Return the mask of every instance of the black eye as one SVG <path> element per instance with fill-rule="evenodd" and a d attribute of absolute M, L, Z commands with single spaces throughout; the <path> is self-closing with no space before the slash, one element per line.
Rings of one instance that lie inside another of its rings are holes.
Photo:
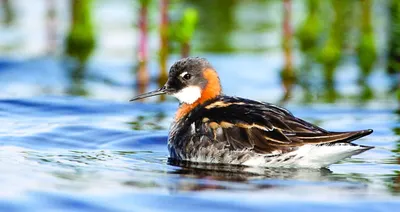
<path fill-rule="evenodd" d="M 186 73 L 183 77 L 183 79 L 187 80 L 191 79 L 192 76 L 191 75 L 187 73 L 187 75 Z"/>

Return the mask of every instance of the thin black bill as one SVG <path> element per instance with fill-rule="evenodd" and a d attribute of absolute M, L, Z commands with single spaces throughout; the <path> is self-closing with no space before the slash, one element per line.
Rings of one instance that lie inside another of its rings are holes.
<path fill-rule="evenodd" d="M 167 92 L 167 90 L 163 87 L 159 89 L 158 90 L 145 93 L 137 96 L 131 99 L 130 100 L 130 101 L 134 101 L 150 97 L 159 95 L 166 94 Z"/>

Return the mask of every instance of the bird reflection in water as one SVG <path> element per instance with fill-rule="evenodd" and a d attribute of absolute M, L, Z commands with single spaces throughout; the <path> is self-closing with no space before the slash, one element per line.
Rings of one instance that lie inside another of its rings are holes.
<path fill-rule="evenodd" d="M 186 161 L 179 161 L 169 158 L 167 164 L 180 167 L 181 168 L 169 173 L 171 174 L 177 174 L 184 178 L 197 179 L 194 181 L 183 181 L 177 185 L 177 190 L 184 191 L 215 190 L 226 190 L 233 189 L 254 190 L 275 188 L 285 186 L 289 184 L 276 182 L 282 180 L 318 181 L 328 181 L 332 175 L 332 171 L 326 168 L 318 169 L 307 169 L 291 168 L 255 167 L 236 165 L 222 164 L 197 163 Z M 271 180 L 271 182 L 263 181 L 260 183 L 254 182 L 259 180 Z M 220 183 L 225 181 L 228 183 Z"/>

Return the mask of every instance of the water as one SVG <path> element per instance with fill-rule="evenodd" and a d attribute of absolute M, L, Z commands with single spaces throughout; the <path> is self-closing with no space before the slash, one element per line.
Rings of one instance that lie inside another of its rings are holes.
<path fill-rule="evenodd" d="M 134 104 L 109 102 L 67 97 L 46 97 L 44 98 L 5 100 L 0 101 L 1 118 L 0 179 L 0 209 L 10 211 L 63 209 L 141 211 L 145 208 L 149 210 L 183 210 L 189 208 L 194 211 L 209 209 L 240 210 L 272 208 L 294 210 L 300 205 L 303 209 L 328 208 L 332 210 L 349 208 L 370 210 L 397 207 L 399 187 L 398 158 L 392 152 L 397 138 L 389 129 L 396 126 L 397 118 L 391 110 L 371 108 L 358 109 L 353 107 L 337 108 L 330 106 L 310 108 L 306 107 L 298 107 L 292 108 L 295 114 L 336 130 L 350 130 L 371 127 L 375 129 L 374 134 L 359 141 L 360 144 L 375 145 L 375 149 L 322 170 L 293 169 L 270 169 L 234 167 L 219 167 L 207 165 L 169 164 L 166 146 L 168 124 L 174 111 L 175 105 L 170 103 L 160 104 Z M 142 126 L 144 130 L 131 130 L 138 125 Z M 159 113 L 166 114 L 161 118 L 156 118 Z"/>
<path fill-rule="evenodd" d="M 319 210 L 336 211 L 353 209 L 371 211 L 392 210 L 400 205 L 399 140 L 399 117 L 395 112 L 395 103 L 377 95 L 376 99 L 361 104 L 345 97 L 332 104 L 317 102 L 310 104 L 294 99 L 287 106 L 294 114 L 328 129 L 340 131 L 371 128 L 375 130 L 373 134 L 358 141 L 357 144 L 372 145 L 376 148 L 321 170 L 295 169 L 270 169 L 230 166 L 215 166 L 200 164 L 179 164 L 169 160 L 166 146 L 168 128 L 177 107 L 175 100 L 159 104 L 153 100 L 146 103 L 128 103 L 130 85 L 122 83 L 127 73 L 121 71 L 114 77 L 116 84 L 97 86 L 90 84 L 90 79 L 83 81 L 92 98 L 69 96 L 61 93 L 68 91 L 68 76 L 58 71 L 49 71 L 45 79 L 33 67 L 58 67 L 59 62 L 49 59 L 38 59 L 27 63 L 32 68 L 30 77 L 16 74 L 26 63 L 14 62 L 2 67 L 3 90 L 11 92 L 19 81 L 41 79 L 41 84 L 26 83 L 24 87 L 30 97 L 4 97 L 0 102 L 0 117 L 2 125 L 0 131 L 0 211 L 80 210 L 95 211 L 172 211 L 181 210 L 202 211 L 211 209 L 225 211 L 262 210 Z M 259 79 L 242 87 L 235 83 L 235 65 L 240 64 L 262 64 L 260 57 L 242 55 L 233 62 L 226 62 L 233 56 L 217 57 L 208 54 L 209 59 L 216 61 L 216 66 L 220 71 L 226 93 L 271 101 L 279 100 L 278 94 L 268 95 L 274 91 L 280 90 L 277 77 Z M 117 83 L 122 92 L 114 92 L 114 100 L 95 99 L 106 90 L 112 90 Z M 340 81 L 336 90 L 343 96 L 351 94 L 350 82 Z M 47 89 L 39 96 L 30 92 L 44 85 Z M 377 75 L 373 82 L 388 82 L 384 75 Z M 383 83 L 372 90 L 378 93 L 388 85 Z M 297 88 L 294 96 L 302 96 L 302 88 Z M 54 96 L 44 92 L 50 90 L 61 92 Z M 260 84 L 265 84 L 273 88 L 267 89 Z M 96 73 L 106 73 L 106 68 Z M 257 78 L 250 74 L 248 78 Z"/>

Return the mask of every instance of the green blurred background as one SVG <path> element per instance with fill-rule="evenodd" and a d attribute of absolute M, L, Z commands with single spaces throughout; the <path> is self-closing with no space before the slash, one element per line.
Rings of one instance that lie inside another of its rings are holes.
<path fill-rule="evenodd" d="M 254 87 L 251 91 L 267 91 L 269 86 L 244 84 L 229 78 L 229 69 L 233 66 L 238 67 L 249 74 L 267 77 L 279 77 L 279 97 L 259 96 L 263 100 L 278 102 L 292 101 L 304 103 L 325 102 L 329 103 L 350 102 L 361 104 L 377 101 L 393 103 L 400 99 L 398 82 L 400 65 L 400 1 L 394 0 L 240 0 L 136 0 L 42 0 L 38 1 L 18 0 L 1 0 L 0 22 L 0 77 L 5 88 L 1 96 L 74 95 L 111 99 L 126 99 L 133 95 L 165 83 L 169 66 L 179 57 L 196 56 L 206 57 L 220 69 L 226 69 L 222 77 L 227 83 L 228 92 L 232 86 Z M 56 75 L 57 70 L 67 75 Z"/>

